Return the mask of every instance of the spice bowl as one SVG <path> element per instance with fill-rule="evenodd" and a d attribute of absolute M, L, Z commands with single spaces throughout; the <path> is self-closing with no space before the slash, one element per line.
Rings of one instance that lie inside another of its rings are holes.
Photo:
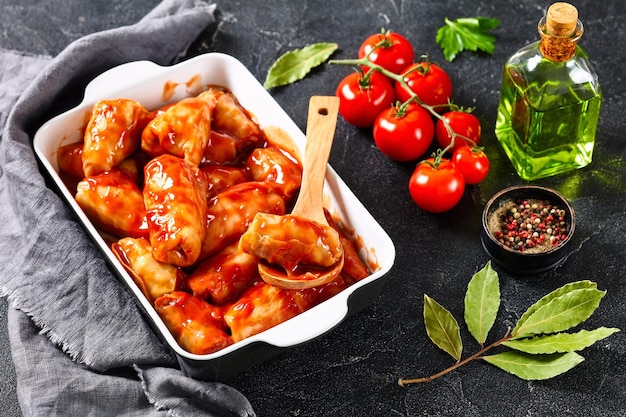
<path fill-rule="evenodd" d="M 484 249 L 493 261 L 510 272 L 525 274 L 537 273 L 549 270 L 561 264 L 569 252 L 575 228 L 575 213 L 566 198 L 554 190 L 539 186 L 524 185 L 509 187 L 495 194 L 486 204 L 482 217 L 481 241 Z"/>

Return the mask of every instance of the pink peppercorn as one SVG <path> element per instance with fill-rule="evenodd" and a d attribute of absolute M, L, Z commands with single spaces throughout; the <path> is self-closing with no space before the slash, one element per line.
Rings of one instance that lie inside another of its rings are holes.
<path fill-rule="evenodd" d="M 517 251 L 524 251 L 528 249 L 542 247 L 547 244 L 546 250 L 559 244 L 567 238 L 566 224 L 564 220 L 566 211 L 553 205 L 549 201 L 531 200 L 521 200 L 513 203 L 501 216 L 502 228 L 493 233 L 494 237 L 503 244 Z"/>

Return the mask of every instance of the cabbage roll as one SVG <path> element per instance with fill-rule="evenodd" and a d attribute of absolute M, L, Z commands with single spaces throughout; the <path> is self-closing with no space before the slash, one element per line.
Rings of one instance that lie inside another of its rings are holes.
<path fill-rule="evenodd" d="M 142 105 L 134 100 L 122 99 L 114 100 L 101 100 L 95 103 L 84 134 L 84 145 L 82 155 L 84 176 L 88 177 L 111 170 L 140 148 L 142 131 L 152 116 L 150 112 Z"/>
<path fill-rule="evenodd" d="M 204 176 L 198 167 L 172 155 L 165 154 L 150 161 L 144 168 L 145 182 L 143 192 L 146 214 L 149 230 L 149 236 L 154 258 L 161 262 L 183 267 L 190 266 L 198 260 L 205 235 L 207 202 L 206 196 L 207 186 Z"/>
<path fill-rule="evenodd" d="M 117 169 L 116 169 L 83 179 L 78 183 L 75 199 L 87 216 L 97 228 L 119 237 L 148 237 L 148 227 L 143 195 L 141 191 L 134 181 L 121 171 Z"/>

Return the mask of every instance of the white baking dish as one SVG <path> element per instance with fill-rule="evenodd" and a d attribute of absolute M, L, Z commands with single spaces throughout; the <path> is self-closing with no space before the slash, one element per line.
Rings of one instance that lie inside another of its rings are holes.
<path fill-rule="evenodd" d="M 83 101 L 76 107 L 52 119 L 39 129 L 34 138 L 35 153 L 69 205 L 74 211 L 111 266 L 114 272 L 130 290 L 156 331 L 175 353 L 184 372 L 190 376 L 200 379 L 217 380 L 225 378 L 285 349 L 311 340 L 329 331 L 350 315 L 372 303 L 383 285 L 385 276 L 394 263 L 395 249 L 391 239 L 330 166 L 327 171 L 325 189 L 331 212 L 341 218 L 341 223 L 354 232 L 363 246 L 361 256 L 376 268 L 370 276 L 311 309 L 279 325 L 212 354 L 202 355 L 191 354 L 180 347 L 152 306 L 116 258 L 107 244 L 78 205 L 60 178 L 56 152 L 60 146 L 80 141 L 82 129 L 94 103 L 100 99 L 128 98 L 136 100 L 151 109 L 198 93 L 201 86 L 215 84 L 229 88 L 248 111 L 255 116 L 262 128 L 277 127 L 283 130 L 292 138 L 302 156 L 305 146 L 305 135 L 271 96 L 245 67 L 233 57 L 218 53 L 208 53 L 170 67 L 163 67 L 147 61 L 132 62 L 112 69 L 95 78 L 87 87 Z"/>

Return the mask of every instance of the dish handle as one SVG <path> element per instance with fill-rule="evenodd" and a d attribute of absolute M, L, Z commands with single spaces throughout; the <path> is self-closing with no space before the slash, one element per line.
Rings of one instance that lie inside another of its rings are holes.
<path fill-rule="evenodd" d="M 150 61 L 143 60 L 126 63 L 112 68 L 102 73 L 93 79 L 86 87 L 83 102 L 93 102 L 107 95 L 111 95 L 112 90 L 120 93 L 128 90 L 142 82 L 145 81 L 146 74 L 155 75 L 167 68 Z"/>

